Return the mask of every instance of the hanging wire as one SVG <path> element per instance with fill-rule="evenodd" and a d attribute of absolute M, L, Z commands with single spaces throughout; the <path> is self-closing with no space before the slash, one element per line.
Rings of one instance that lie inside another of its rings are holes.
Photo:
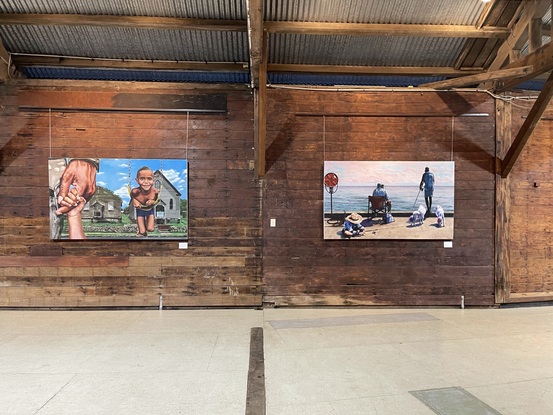
<path fill-rule="evenodd" d="M 324 114 L 323 117 L 323 161 L 326 161 L 326 118 Z"/>
<path fill-rule="evenodd" d="M 452 117 L 451 122 L 451 161 L 453 161 L 454 157 L 454 147 L 453 149 L 454 143 L 454 123 L 455 117 Z"/>
<path fill-rule="evenodd" d="M 49 133 L 50 151 L 50 158 L 52 158 L 52 129 L 51 112 L 51 108 L 49 108 Z"/>
<path fill-rule="evenodd" d="M 189 130 L 189 111 L 187 111 L 186 126 L 186 140 L 185 157 L 187 161 L 188 159 L 188 148 Z"/>

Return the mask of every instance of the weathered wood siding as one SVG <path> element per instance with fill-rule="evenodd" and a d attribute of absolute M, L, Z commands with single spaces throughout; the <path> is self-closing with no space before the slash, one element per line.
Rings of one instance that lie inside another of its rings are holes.
<path fill-rule="evenodd" d="M 551 218 L 553 211 L 552 203 L 553 187 L 553 106 L 549 106 L 529 139 L 509 175 L 508 185 L 509 203 L 509 233 L 510 275 L 510 294 L 508 302 L 553 301 L 553 222 Z M 512 104 L 512 135 L 515 137 L 523 123 L 534 101 L 532 100 L 526 102 L 518 100 Z"/>
<path fill-rule="evenodd" d="M 460 305 L 462 295 L 466 305 L 494 305 L 494 201 L 495 111 L 494 100 L 485 93 L 379 92 L 318 92 L 270 90 L 268 105 L 267 160 L 266 187 L 263 204 L 265 242 L 263 259 L 266 302 L 282 305 Z M 455 230 L 452 249 L 444 248 L 443 241 L 385 240 L 323 240 L 323 170 L 324 160 L 455 160 Z M 489 114 L 475 117 L 460 116 L 467 113 Z M 269 227 L 271 217 L 277 219 L 277 227 Z"/>
<path fill-rule="evenodd" d="M 248 91 L 227 91 L 228 112 L 224 114 L 190 114 L 188 124 L 186 114 L 94 112 L 25 112 L 18 110 L 21 102 L 56 107 L 95 107 L 113 105 L 118 94 L 125 93 L 147 99 L 149 95 L 177 94 L 196 96 L 201 93 L 182 86 L 137 85 L 93 82 L 81 83 L 48 83 L 43 87 L 25 82 L 0 86 L 0 156 L 0 238 L 0 307 L 107 307 L 158 306 L 162 294 L 164 306 L 253 306 L 262 303 L 261 268 L 260 188 L 248 164 L 253 157 L 252 96 Z M 54 242 L 49 240 L 48 178 L 47 159 L 52 157 L 156 158 L 189 158 L 189 193 L 190 239 L 188 249 L 180 249 L 176 241 L 72 241 Z"/>

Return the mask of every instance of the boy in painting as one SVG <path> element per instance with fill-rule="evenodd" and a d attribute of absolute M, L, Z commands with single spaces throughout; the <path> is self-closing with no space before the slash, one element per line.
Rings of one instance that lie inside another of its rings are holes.
<path fill-rule="evenodd" d="M 351 214 L 346 217 L 343 228 L 343 235 L 348 238 L 355 236 L 363 236 L 365 229 L 362 225 L 363 217 L 356 212 L 352 212 Z"/>
<path fill-rule="evenodd" d="M 147 236 L 147 232 L 152 232 L 155 227 L 155 222 L 154 207 L 157 203 L 159 198 L 159 190 L 154 187 L 154 173 L 149 167 L 145 166 L 140 168 L 137 172 L 136 180 L 139 186 L 132 189 L 130 193 L 131 201 L 136 210 L 136 217 L 138 228 L 137 236 Z"/>

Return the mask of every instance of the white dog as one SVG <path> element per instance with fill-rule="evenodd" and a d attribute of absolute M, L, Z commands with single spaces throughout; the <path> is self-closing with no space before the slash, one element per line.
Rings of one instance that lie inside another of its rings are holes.
<path fill-rule="evenodd" d="M 424 221 L 424 219 L 426 212 L 426 208 L 424 205 L 420 205 L 417 211 L 414 211 L 412 215 L 409 217 L 408 222 L 409 222 L 411 226 L 415 226 L 422 225 Z"/>
<path fill-rule="evenodd" d="M 435 214 L 437 218 L 437 221 L 438 227 L 445 227 L 445 216 L 443 208 L 441 206 L 437 206 L 435 209 Z"/>

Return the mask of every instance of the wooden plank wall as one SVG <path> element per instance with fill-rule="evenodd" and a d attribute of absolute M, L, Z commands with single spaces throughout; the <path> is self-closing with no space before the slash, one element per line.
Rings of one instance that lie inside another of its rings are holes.
<path fill-rule="evenodd" d="M 540 120 L 509 175 L 509 189 L 510 203 L 509 226 L 510 280 L 510 293 L 508 302 L 553 301 L 553 223 L 550 218 L 553 212 L 551 204 L 553 189 L 553 107 L 551 104 Z M 515 137 L 535 100 L 515 100 L 512 104 L 512 135 Z"/>
<path fill-rule="evenodd" d="M 42 102 L 59 108 L 73 102 L 85 107 L 101 94 L 109 96 L 108 103 L 117 93 L 142 94 L 202 94 L 182 85 L 169 85 L 93 82 L 65 83 L 21 81 L 0 86 L 0 138 L 1 142 L 0 163 L 0 239 L 0 307 L 158 307 L 160 294 L 166 307 L 209 306 L 256 306 L 262 304 L 260 194 L 260 184 L 254 180 L 249 161 L 253 158 L 252 95 L 247 91 L 227 91 L 228 112 L 224 114 L 190 114 L 188 124 L 185 114 L 89 112 L 22 112 L 17 108 L 23 95 L 28 102 Z M 73 241 L 53 242 L 49 240 L 49 225 L 47 163 L 48 157 L 189 158 L 189 192 L 190 240 L 188 249 L 179 249 L 178 242 L 118 241 Z"/>
<path fill-rule="evenodd" d="M 265 302 L 276 306 L 293 305 L 398 305 L 405 306 L 460 305 L 462 295 L 466 305 L 494 305 L 494 201 L 495 111 L 493 98 L 484 93 L 382 92 L 355 92 L 270 90 L 268 99 L 267 170 L 263 209 L 265 244 L 263 253 L 264 279 L 266 290 Z M 455 160 L 455 231 L 452 249 L 443 248 L 443 241 L 375 240 L 323 240 L 323 160 Z M 481 117 L 462 117 L 466 113 L 489 114 Z M 277 227 L 269 227 L 271 217 L 276 219 Z M 438 118 L 420 114 L 445 115 Z M 301 116 L 307 112 L 319 116 Z M 360 114 L 382 115 L 365 117 Z M 449 114 L 459 115 L 453 119 Z"/>

